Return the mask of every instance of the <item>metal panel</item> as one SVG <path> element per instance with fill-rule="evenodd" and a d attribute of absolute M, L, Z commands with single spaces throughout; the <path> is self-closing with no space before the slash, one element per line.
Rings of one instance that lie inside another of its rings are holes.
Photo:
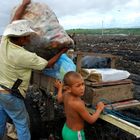
<path fill-rule="evenodd" d="M 103 114 L 100 116 L 100 120 L 101 119 L 114 125 L 130 133 L 130 134 L 134 134 L 133 135 L 137 137 L 135 138 L 140 138 L 140 127 L 137 126 L 124 120 L 112 115 L 108 114 L 104 115 Z M 88 110 L 90 113 L 94 113 L 96 111 L 90 108 L 88 108 Z"/>

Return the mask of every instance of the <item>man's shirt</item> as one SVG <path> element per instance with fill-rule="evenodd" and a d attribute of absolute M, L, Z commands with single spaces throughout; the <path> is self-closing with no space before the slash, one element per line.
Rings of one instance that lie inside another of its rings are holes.
<path fill-rule="evenodd" d="M 18 79 L 22 79 L 23 81 L 19 87 L 19 89 L 22 95 L 25 97 L 25 93 L 28 87 L 31 75 L 31 73 L 32 69 L 36 70 L 40 70 L 44 69 L 48 62 L 48 61 L 38 56 L 34 53 L 30 52 L 19 46 L 12 43 L 8 37 L 3 37 L 1 41 L 0 50 L 0 84 L 1 84 L 9 88 L 11 88 L 16 80 Z"/>

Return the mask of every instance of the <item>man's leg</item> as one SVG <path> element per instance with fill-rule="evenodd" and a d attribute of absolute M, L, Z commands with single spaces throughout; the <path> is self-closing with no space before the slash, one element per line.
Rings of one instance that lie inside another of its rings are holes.
<path fill-rule="evenodd" d="M 21 118 L 20 119 L 18 113 L 17 116 L 16 115 L 13 119 L 14 126 L 15 125 L 18 137 L 19 140 L 30 140 L 31 139 L 29 127 L 29 119 L 28 114 L 26 110 L 25 106 L 23 106 L 23 110 L 21 110 L 20 115 Z"/>
<path fill-rule="evenodd" d="M 13 121 L 14 125 L 15 125 L 18 137 L 19 140 L 30 140 L 31 138 L 29 128 L 29 119 L 28 114 L 25 107 L 24 101 L 20 99 L 9 94 L 9 96 L 8 94 L 5 100 L 7 100 L 8 104 L 5 104 L 5 111 L 8 115 Z"/>
<path fill-rule="evenodd" d="M 0 103 L 0 140 L 3 138 L 6 126 L 6 120 L 7 116 Z"/>

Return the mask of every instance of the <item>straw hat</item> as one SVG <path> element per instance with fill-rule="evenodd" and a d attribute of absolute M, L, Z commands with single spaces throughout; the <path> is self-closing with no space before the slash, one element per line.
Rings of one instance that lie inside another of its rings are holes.
<path fill-rule="evenodd" d="M 30 22 L 27 20 L 17 20 L 15 21 L 14 21 L 6 27 L 6 28 L 3 34 L 5 36 L 27 36 L 31 34 L 31 33 L 35 33 L 35 32 L 32 28 L 31 30 Z"/>

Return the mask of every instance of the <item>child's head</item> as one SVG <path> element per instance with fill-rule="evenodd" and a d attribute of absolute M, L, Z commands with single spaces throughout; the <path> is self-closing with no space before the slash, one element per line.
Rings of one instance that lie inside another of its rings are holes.
<path fill-rule="evenodd" d="M 74 56 L 74 49 L 68 49 L 66 53 L 69 58 L 73 60 Z"/>
<path fill-rule="evenodd" d="M 64 84 L 64 85 L 70 93 L 76 96 L 83 96 L 85 89 L 84 81 L 82 77 L 79 73 L 73 71 L 69 71 L 71 72 L 66 73 L 63 80 Z"/>

